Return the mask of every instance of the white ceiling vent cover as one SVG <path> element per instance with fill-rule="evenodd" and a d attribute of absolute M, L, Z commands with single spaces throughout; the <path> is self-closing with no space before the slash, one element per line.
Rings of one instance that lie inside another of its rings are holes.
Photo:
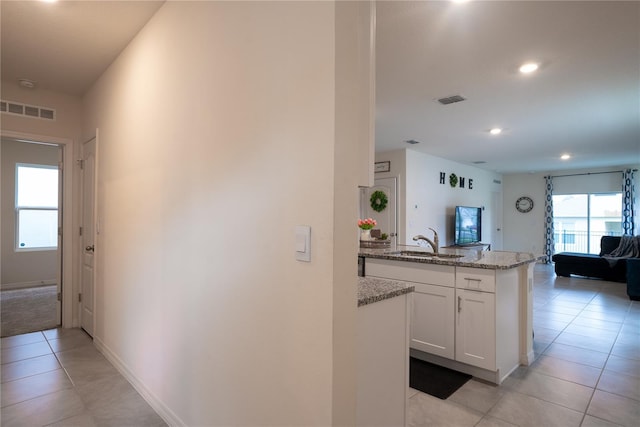
<path fill-rule="evenodd" d="M 0 112 L 13 115 L 17 115 L 25 117 L 35 118 L 49 120 L 56 120 L 56 113 L 55 109 L 46 107 L 29 105 L 11 101 L 0 100 Z"/>
<path fill-rule="evenodd" d="M 440 104 L 447 105 L 454 103 L 460 102 L 465 100 L 467 99 L 460 95 L 455 95 L 447 97 L 441 98 L 437 100 Z"/>

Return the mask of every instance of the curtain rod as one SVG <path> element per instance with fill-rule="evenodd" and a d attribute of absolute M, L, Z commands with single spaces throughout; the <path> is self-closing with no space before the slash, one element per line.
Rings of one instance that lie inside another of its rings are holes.
<path fill-rule="evenodd" d="M 545 178 L 549 178 L 568 177 L 577 176 L 592 175 L 603 174 L 616 173 L 620 173 L 625 172 L 622 170 L 617 171 L 594 172 L 591 172 L 574 174 L 560 175 L 550 176 L 552 175 L 546 176 L 545 177 Z M 638 169 L 632 169 L 633 173 L 634 172 L 638 171 Z"/>

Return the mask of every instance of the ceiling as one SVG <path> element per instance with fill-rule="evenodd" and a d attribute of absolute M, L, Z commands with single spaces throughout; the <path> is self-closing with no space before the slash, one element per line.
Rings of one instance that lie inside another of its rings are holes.
<path fill-rule="evenodd" d="M 473 1 L 461 4 L 444 1 L 377 2 L 376 151 L 405 148 L 503 173 L 513 173 L 640 164 L 640 1 Z M 160 1 L 84 1 L 48 3 L 37 1 L 1 1 L 1 68 L 3 84 L 16 84 L 21 77 L 36 81 L 37 88 L 82 96 L 164 2 Z M 529 59 L 540 62 L 540 70 L 530 75 L 518 74 L 518 66 Z M 437 103 L 437 98 L 460 94 L 467 100 L 444 106 Z M 504 129 L 501 135 L 491 136 L 487 131 L 495 125 Z M 558 159 L 563 152 L 573 156 L 568 162 Z M 406 140 L 415 140 L 421 143 L 409 146 Z"/>
<path fill-rule="evenodd" d="M 93 0 L 49 2 L 27 1 L 0 1 L 1 21 L 1 70 L 3 83 L 8 82 L 17 83 L 19 79 L 28 79 L 36 82 L 36 89 L 46 89 L 78 96 L 83 95 L 161 6 L 162 1 L 97 1 Z"/>
<path fill-rule="evenodd" d="M 482 163 L 478 167 L 505 173 L 530 172 L 640 164 L 640 1 L 474 1 L 460 4 L 444 1 L 424 2 L 380 2 L 377 7 L 376 70 L 376 147 L 378 151 L 408 148 L 466 164 Z M 541 63 L 538 71 L 529 75 L 520 74 L 517 69 L 525 60 Z M 466 98 L 464 102 L 440 105 L 436 99 L 457 94 Z M 499 136 L 489 135 L 488 130 L 494 126 L 505 129 Z M 558 158 L 565 152 L 573 157 L 564 162 Z M 406 140 L 417 140 L 420 144 L 408 145 Z"/>

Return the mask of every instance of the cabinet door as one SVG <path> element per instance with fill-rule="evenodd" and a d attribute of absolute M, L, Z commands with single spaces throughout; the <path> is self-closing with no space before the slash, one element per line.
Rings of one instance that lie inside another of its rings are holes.
<path fill-rule="evenodd" d="M 411 348 L 451 359 L 454 358 L 455 305 L 455 288 L 423 284 L 416 284 L 413 296 L 413 305 L 411 319 Z"/>
<path fill-rule="evenodd" d="M 472 365 L 491 370 L 496 370 L 496 347 L 495 324 L 495 294 L 476 291 L 457 289 L 456 294 L 456 342 L 455 360 Z"/>

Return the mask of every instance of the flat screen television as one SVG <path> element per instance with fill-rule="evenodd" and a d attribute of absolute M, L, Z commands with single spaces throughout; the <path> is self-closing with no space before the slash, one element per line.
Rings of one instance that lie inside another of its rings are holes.
<path fill-rule="evenodd" d="M 482 213 L 481 208 L 477 207 L 457 206 L 455 210 L 455 220 L 454 245 L 465 245 L 480 242 L 482 237 L 481 230 L 481 217 Z"/>

